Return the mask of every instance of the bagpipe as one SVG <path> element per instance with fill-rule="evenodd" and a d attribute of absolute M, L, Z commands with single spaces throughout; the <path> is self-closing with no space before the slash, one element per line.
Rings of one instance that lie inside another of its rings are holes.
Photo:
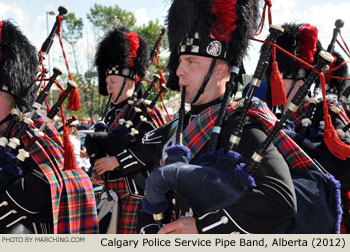
<path fill-rule="evenodd" d="M 135 89 L 131 97 L 127 100 L 127 104 L 119 111 L 115 118 L 113 123 L 105 126 L 105 122 L 98 124 L 104 124 L 105 131 L 99 132 L 95 132 L 87 136 L 85 142 L 85 146 L 90 157 L 91 169 L 91 173 L 94 172 L 94 162 L 98 159 L 106 156 L 115 156 L 132 143 L 135 142 L 137 137 L 140 136 L 140 130 L 145 124 L 149 125 L 153 128 L 161 126 L 164 122 L 159 110 L 156 106 L 158 100 L 167 90 L 164 78 L 160 71 L 159 75 L 154 75 L 152 81 L 145 79 L 144 76 L 139 76 L 139 80 L 136 82 Z M 106 183 L 115 181 L 120 178 L 125 178 L 128 185 L 133 188 L 134 195 L 138 197 L 142 196 L 138 188 L 137 183 L 132 176 L 128 176 L 129 173 L 136 173 L 137 171 L 132 170 L 125 174 L 124 171 L 107 171 L 102 176 Z M 158 58 L 158 52 L 163 38 L 166 31 L 166 27 L 163 27 L 159 36 L 150 55 L 149 66 Z M 141 97 L 139 96 L 143 80 L 150 83 L 143 93 Z M 156 88 L 157 93 L 151 101 L 147 100 L 153 88 Z M 106 119 L 106 114 L 108 111 L 109 102 L 107 102 L 104 114 L 101 118 Z M 116 99 L 121 95 L 121 89 Z M 158 88 L 157 81 L 160 84 Z"/>
<path fill-rule="evenodd" d="M 301 126 L 298 130 L 298 133 L 305 136 L 309 134 L 311 126 L 316 124 L 318 120 L 315 116 L 317 108 L 319 108 L 322 103 L 320 99 L 318 98 L 321 91 L 320 82 L 316 80 L 314 90 L 311 94 L 310 98 L 307 99 L 308 110 L 304 117 L 301 121 Z M 339 61 L 340 54 L 334 52 L 335 43 L 340 32 L 340 29 L 344 26 L 344 22 L 339 18 L 335 23 L 335 27 L 333 31 L 333 35 L 330 43 L 327 48 L 327 52 L 337 56 Z M 330 113 L 332 117 L 341 112 L 341 101 L 334 106 L 330 106 Z M 339 94 L 339 99 L 346 99 L 350 92 L 344 92 L 343 94 Z M 324 127 L 324 121 L 318 121 L 321 131 Z M 329 69 L 325 76 L 332 75 L 334 69 Z M 322 102 L 327 102 L 326 100 Z M 329 86 L 331 85 L 326 84 Z"/>
<path fill-rule="evenodd" d="M 143 95 L 140 99 L 130 99 L 127 104 L 130 105 L 130 110 L 133 105 L 133 110 L 129 114 L 126 109 L 125 118 L 118 118 L 119 123 L 117 128 L 114 130 L 119 131 L 123 131 L 123 127 L 130 133 L 128 134 L 129 138 L 126 141 L 127 145 L 129 143 L 135 142 L 135 136 L 139 134 L 139 130 L 143 123 L 148 123 L 147 115 L 155 108 L 157 101 L 167 90 L 166 85 L 162 83 L 156 95 L 153 99 L 149 104 L 145 103 L 147 99 L 150 94 L 153 87 L 157 87 L 153 84 L 160 80 L 160 75 L 155 75 L 149 86 L 146 90 Z M 135 120 L 138 119 L 138 124 L 134 125 Z M 146 106 L 146 110 L 142 110 L 142 106 Z"/>
<path fill-rule="evenodd" d="M 158 99 L 162 97 L 163 93 L 167 92 L 167 89 L 165 85 L 165 80 L 162 74 L 161 69 L 159 64 L 159 75 L 154 75 L 153 81 L 151 81 L 149 86 L 146 90 L 143 95 L 139 100 L 137 97 L 137 95 L 142 85 L 141 84 L 137 85 L 132 97 L 128 100 L 128 104 L 125 109 L 121 114 L 125 114 L 123 118 L 118 118 L 118 126 L 116 130 L 121 129 L 124 125 L 130 132 L 130 136 L 133 137 L 138 134 L 138 129 L 140 128 L 141 124 L 147 122 L 146 114 L 152 111 L 155 106 Z M 158 56 L 160 45 L 166 31 L 166 27 L 162 27 L 161 32 L 155 44 L 153 49 L 150 54 L 150 59 L 148 67 L 155 61 L 155 59 L 159 60 Z M 150 94 L 153 87 L 157 88 L 157 94 L 154 98 L 149 104 L 145 104 L 146 100 Z M 133 124 L 134 119 L 139 115 L 140 123 L 137 127 Z M 146 111 L 142 113 L 141 104 L 146 105 Z M 158 88 L 155 84 L 158 80 L 160 84 Z M 140 79 L 142 82 L 144 75 Z M 133 129 L 132 126 L 135 126 Z"/>
<path fill-rule="evenodd" d="M 178 127 L 176 133 L 176 139 L 177 145 L 167 148 L 168 159 L 167 160 L 168 164 L 153 171 L 146 182 L 146 196 L 143 202 L 142 211 L 149 214 L 153 214 L 156 221 L 161 222 L 163 213 L 168 207 L 168 205 L 165 194 L 171 190 L 180 195 L 198 215 L 220 208 L 219 206 L 205 202 L 207 198 L 202 195 L 198 195 L 203 188 L 199 186 L 200 192 L 194 192 L 193 188 L 188 188 L 194 181 L 190 182 L 186 179 L 200 179 L 204 176 L 187 176 L 190 174 L 194 174 L 193 169 L 204 173 L 208 172 L 201 166 L 196 166 L 188 164 L 188 160 L 190 156 L 188 148 L 181 145 L 182 141 L 183 122 L 184 112 L 184 102 L 185 90 L 183 86 L 181 104 L 179 111 L 179 118 Z M 260 56 L 258 65 L 254 74 L 251 91 L 247 95 L 244 100 L 245 108 L 240 117 L 239 122 L 246 121 L 247 114 L 251 101 L 253 92 L 260 84 L 267 67 L 267 63 L 273 46 L 269 46 Z M 237 74 L 237 65 L 231 69 L 230 79 L 226 86 L 224 97 L 224 101 L 217 118 L 216 125 L 213 129 L 211 141 L 209 147 L 210 152 L 215 152 L 217 145 L 217 139 L 220 134 L 221 126 L 231 92 L 234 85 L 234 79 Z M 244 122 L 233 131 L 225 151 L 229 153 L 233 146 L 239 144 L 240 136 L 243 132 Z M 228 196 L 225 200 L 219 198 L 229 192 L 233 194 L 232 200 L 237 200 L 238 196 L 234 183 L 226 183 L 217 183 L 220 184 L 233 184 L 233 189 L 228 191 L 218 188 L 218 199 L 221 203 L 225 202 L 231 204 Z M 220 170 L 207 166 L 209 171 L 218 174 L 209 177 L 224 179 L 232 179 L 231 175 L 222 173 Z M 274 42 L 283 31 L 282 27 L 276 26 L 270 26 L 270 33 L 274 35 L 270 41 Z M 235 165 L 231 166 L 233 162 L 228 162 L 231 169 L 235 171 Z M 176 189 L 168 186 L 177 184 Z M 183 183 L 183 179 L 187 180 Z M 175 177 L 178 180 L 174 181 Z M 244 173 L 244 170 L 240 170 Z"/>
<path fill-rule="evenodd" d="M 63 49 L 63 45 L 60 35 L 60 28 L 63 16 L 67 11 L 66 7 L 60 6 L 58 15 L 51 36 L 58 35 L 68 71 L 69 79 L 66 87 L 62 88 L 56 78 L 63 72 L 56 67 L 50 79 L 45 78 L 47 71 L 44 66 L 41 50 L 39 56 L 42 72 L 35 78 L 36 74 L 33 72 L 28 83 L 29 87 L 21 90 L 22 98 L 27 100 L 26 109 L 22 112 L 31 111 L 20 116 L 17 123 L 6 122 L 2 124 L 1 133 L 8 131 L 6 137 L 8 144 L 4 144 L 0 151 L 0 183 L 3 190 L 2 193 L 5 198 L 1 205 L 1 228 L 15 228 L 19 224 L 19 233 L 28 231 L 21 227 L 28 225 L 33 228 L 33 232 L 37 232 L 36 223 L 42 227 L 43 232 L 62 233 L 98 233 L 98 222 L 96 214 L 96 204 L 90 179 L 76 164 L 72 145 L 70 141 L 63 113 L 63 103 L 68 97 L 68 109 L 73 109 L 69 105 L 78 108 L 77 85 L 70 74 L 68 63 Z M 53 81 L 62 91 L 56 103 L 50 108 L 46 98 Z M 62 117 L 63 127 L 63 145 L 59 138 L 58 133 L 52 122 L 59 111 Z M 38 63 L 36 51 L 30 54 L 27 50 L 27 55 L 32 57 L 33 67 Z M 27 195 L 27 182 L 35 183 L 33 191 Z M 41 223 L 43 215 L 48 224 L 52 224 L 52 229 Z M 46 107 L 47 112 L 44 117 L 40 110 L 46 108 L 41 104 L 46 100 Z M 48 196 L 44 199 L 39 199 L 41 194 L 37 195 L 38 190 L 45 190 L 42 194 Z M 39 177 L 45 187 L 36 182 L 33 178 Z M 3 128 L 10 124 L 13 125 L 11 130 Z M 43 85 L 49 81 L 49 87 Z M 36 80 L 41 84 L 36 86 Z M 85 219 L 89 219 L 89 223 L 86 223 Z M 11 196 L 11 190 L 15 191 Z"/>
<path fill-rule="evenodd" d="M 298 134 L 298 139 L 302 138 L 313 143 L 318 143 L 323 142 L 325 123 L 324 116 L 325 104 L 329 109 L 330 119 L 338 124 L 336 130 L 338 132 L 338 136 L 344 140 L 346 135 L 347 128 L 340 125 L 340 121 L 346 125 L 349 121 L 348 117 L 345 112 L 342 106 L 344 101 L 347 99 L 350 93 L 350 88 L 346 88 L 344 89 L 347 72 L 346 61 L 342 58 L 340 54 L 334 51 L 334 45 L 336 38 L 340 34 L 340 29 L 345 24 L 340 20 L 336 20 L 332 40 L 327 49 L 336 56 L 337 61 L 331 64 L 325 75 L 326 79 L 326 87 L 329 86 L 330 93 L 320 99 L 317 95 L 318 91 L 314 91 L 310 98 L 305 100 L 297 111 L 292 116 L 292 120 L 295 125 L 289 130 L 287 130 L 288 134 Z M 320 81 L 316 80 L 315 86 L 314 90 L 320 90 Z M 347 159 L 340 153 L 335 155 L 335 157 L 343 160 Z"/>
<path fill-rule="evenodd" d="M 220 124 L 227 105 L 227 97 L 230 92 L 230 88 L 226 89 L 224 101 L 220 109 L 216 120 L 218 124 L 212 129 L 211 136 L 214 140 L 209 142 L 208 152 L 198 158 L 196 164 L 189 164 L 190 152 L 188 148 L 180 145 L 168 147 L 166 151 L 168 155 L 167 164 L 156 169 L 151 173 L 146 182 L 146 196 L 142 203 L 142 212 L 153 215 L 154 221 L 161 227 L 164 212 L 169 209 L 167 194 L 171 192 L 183 199 L 193 210 L 197 216 L 202 216 L 207 213 L 216 211 L 220 209 L 234 205 L 239 199 L 256 187 L 254 175 L 262 161 L 268 147 L 279 137 L 289 138 L 280 131 L 288 117 L 297 110 L 300 104 L 309 91 L 310 86 L 318 75 L 325 71 L 327 65 L 333 61 L 333 57 L 329 53 L 321 52 L 318 62 L 304 83 L 299 89 L 288 106 L 288 110 L 279 121 L 275 122 L 264 128 L 268 134 L 266 139 L 258 147 L 254 154 L 244 163 L 241 155 L 237 152 L 243 129 L 253 103 L 252 99 L 254 91 L 259 85 L 267 67 L 269 57 L 276 39 L 283 31 L 282 27 L 270 25 L 270 32 L 273 36 L 262 51 L 252 80 L 250 89 L 240 103 L 239 123 L 237 128 L 232 130 L 232 134 L 227 145 L 224 149 L 217 151 L 217 144 L 216 135 L 220 134 L 221 129 Z M 291 165 L 290 160 L 286 160 L 289 164 L 297 199 L 298 209 L 297 215 L 284 225 L 272 231 L 278 233 L 326 233 L 339 232 L 339 223 L 341 211 L 339 207 L 339 186 L 332 176 L 322 173 L 310 159 L 310 167 L 305 163 L 304 169 Z M 232 83 L 235 75 L 233 69 L 229 83 Z M 220 221 L 212 225 L 221 225 Z M 181 125 L 177 132 L 182 130 Z M 312 172 L 311 167 L 317 170 Z"/>
<path fill-rule="evenodd" d="M 350 87 L 346 87 L 341 93 L 337 95 L 333 94 L 330 93 L 330 94 L 326 96 L 327 101 L 326 101 L 329 107 L 330 113 L 332 119 L 338 118 L 345 124 L 349 124 L 350 120 L 344 109 L 344 104 L 350 96 Z M 336 129 L 340 138 L 345 138 L 345 133 L 348 129 L 347 130 L 346 126 L 343 128 L 338 128 Z M 321 120 L 319 123 L 319 132 L 323 133 L 324 125 L 324 121 Z M 342 63 L 336 67 L 332 68 L 335 69 L 344 66 L 344 64 L 348 63 L 349 61 Z M 340 75 L 341 80 L 345 80 L 343 81 L 350 79 L 347 77 L 341 77 Z M 336 78 L 338 76 L 331 76 L 331 78 L 335 77 Z"/>
<path fill-rule="evenodd" d="M 339 19 L 335 23 L 335 27 L 333 31 L 333 36 L 331 42 L 327 48 L 327 51 L 332 53 L 336 57 L 336 61 L 330 65 L 330 69 L 325 72 L 327 96 L 321 97 L 314 93 L 308 100 L 305 100 L 298 110 L 292 117 L 295 126 L 283 130 L 326 172 L 332 174 L 336 179 L 340 181 L 342 196 L 342 206 L 343 214 L 341 230 L 342 233 L 348 233 L 350 229 L 349 206 L 347 202 L 349 202 L 348 192 L 350 187 L 350 173 L 345 167 L 349 167 L 349 160 L 346 148 L 342 151 L 337 153 L 332 153 L 332 146 L 328 146 L 324 139 L 328 134 L 325 130 L 325 106 L 328 106 L 330 118 L 328 117 L 333 123 L 335 127 L 336 133 L 331 133 L 335 138 L 339 137 L 341 141 L 339 145 L 350 145 L 349 125 L 349 119 L 343 107 L 344 102 L 348 99 L 350 92 L 350 87 L 345 88 L 345 80 L 348 80 L 347 65 L 348 61 L 345 61 L 339 53 L 334 50 L 335 41 L 342 47 L 338 41 L 337 36 L 341 36 L 341 29 L 345 23 Z M 316 87 L 320 86 L 320 82 L 316 80 Z"/>
<path fill-rule="evenodd" d="M 42 48 L 39 53 L 39 60 L 42 64 L 42 61 L 48 54 L 54 41 L 54 37 L 60 25 L 60 21 L 64 15 L 68 13 L 68 9 L 63 6 L 59 6 L 58 10 L 59 12 L 57 19 L 48 37 L 43 44 Z M 52 85 L 56 80 L 57 77 L 62 74 L 62 70 L 58 68 L 54 68 L 53 73 L 48 83 L 44 89 L 43 89 L 33 105 L 33 109 L 30 113 L 26 120 L 22 121 L 28 125 L 32 123 L 31 119 L 33 116 L 36 110 L 40 108 L 47 97 L 50 89 Z M 23 115 L 22 116 L 21 111 L 16 108 L 11 111 L 12 118 L 8 126 L 4 135 L 0 140 L 0 146 L 3 148 L 9 144 L 9 137 L 12 129 Z M 38 67 L 38 71 L 42 72 L 38 75 L 38 79 L 39 83 L 36 88 L 40 90 L 41 84 L 44 80 L 45 74 L 49 71 L 42 65 L 42 67 Z M 22 124 L 21 130 L 17 133 L 17 137 L 14 137 L 12 143 L 8 146 L 12 149 L 15 149 L 18 144 L 18 136 L 21 136 L 25 127 L 24 128 Z"/>
<path fill-rule="evenodd" d="M 0 139 L 1 167 L 1 188 L 5 188 L 7 184 L 8 184 L 22 174 L 22 163 L 30 156 L 30 152 L 32 147 L 38 139 L 44 137 L 46 128 L 54 119 L 58 112 L 62 110 L 62 104 L 70 95 L 73 90 L 77 89 L 77 84 L 71 79 L 68 81 L 67 86 L 64 90 L 57 81 L 57 77 L 61 75 L 63 71 L 57 67 L 54 68 L 52 76 L 48 79 L 46 79 L 46 73 L 48 72 L 43 63 L 44 56 L 48 54 L 52 44 L 55 35 L 60 28 L 61 23 L 63 16 L 68 12 L 67 8 L 59 5 L 57 19 L 48 37 L 45 41 L 39 53 L 39 60 L 41 64 L 40 73 L 32 85 L 36 85 L 36 93 L 39 93 L 35 100 L 30 112 L 24 114 L 15 107 L 11 112 L 11 118 L 4 134 Z M 56 102 L 50 109 L 47 103 L 47 113 L 41 126 L 33 129 L 33 135 L 28 144 L 18 150 L 17 149 L 21 144 L 21 138 L 29 127 L 34 127 L 34 121 L 38 115 L 39 110 L 41 109 L 47 99 L 50 90 L 54 82 L 63 91 Z M 57 136 L 52 135 L 48 136 L 53 139 L 57 144 L 61 145 L 60 141 Z M 49 82 L 44 86 L 41 84 L 47 81 Z M 35 84 L 35 82 L 39 82 L 39 84 Z"/>
<path fill-rule="evenodd" d="M 40 58 L 41 56 L 44 60 L 45 59 L 49 52 L 54 41 L 54 37 L 60 26 L 60 23 L 64 15 L 65 15 L 68 13 L 68 9 L 64 6 L 59 6 L 58 11 L 59 13 L 57 17 L 56 16 L 56 21 L 49 35 L 44 42 L 41 48 L 39 55 Z"/>

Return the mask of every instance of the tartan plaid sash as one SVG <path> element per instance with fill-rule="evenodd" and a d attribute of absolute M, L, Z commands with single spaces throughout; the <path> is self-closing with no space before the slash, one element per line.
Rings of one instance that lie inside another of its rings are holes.
<path fill-rule="evenodd" d="M 216 118 L 221 105 L 221 103 L 208 108 L 203 111 L 194 119 L 189 124 L 184 131 L 183 140 L 184 145 L 189 148 L 193 157 L 206 143 L 210 138 L 212 129 L 215 123 Z M 318 170 L 320 169 L 309 156 L 288 136 L 282 131 L 279 132 L 273 143 L 278 149 L 285 159 L 290 168 L 304 168 Z M 255 117 L 268 135 L 273 128 L 277 120 L 274 114 L 270 110 L 265 103 L 259 100 L 254 100 L 254 106 L 249 110 L 248 115 Z M 225 116 L 226 120 L 230 116 L 237 112 L 231 105 L 229 105 L 226 112 Z"/>
<path fill-rule="evenodd" d="M 309 110 L 310 104 L 310 103 L 304 101 L 300 106 L 297 112 L 293 113 L 292 117 L 291 115 L 291 120 L 293 120 L 295 124 L 295 128 L 296 127 L 300 125 L 302 120 L 307 114 Z M 340 105 L 338 108 L 340 109 L 340 111 L 337 115 L 344 123 L 346 126 L 349 122 L 350 124 L 350 120 L 348 117 L 343 107 L 343 106 Z M 327 102 L 329 107 L 332 106 L 336 106 L 338 103 L 339 102 L 335 99 L 328 99 Z"/>
<path fill-rule="evenodd" d="M 63 171 L 63 150 L 60 145 L 57 131 L 53 125 L 49 124 L 45 131 L 44 137 L 37 140 L 30 151 L 31 156 L 35 162 L 40 168 L 49 182 L 51 191 L 53 218 L 53 233 L 57 234 L 72 233 L 76 234 L 80 233 L 85 234 L 94 233 L 98 233 L 98 221 L 95 200 L 92 185 L 89 178 L 79 167 L 75 170 L 69 170 Z M 33 124 L 28 127 L 22 137 L 23 144 L 26 146 L 33 135 L 33 128 L 39 128 L 44 122 L 43 118 L 38 115 Z M 0 126 L 0 135 L 2 135 L 8 124 L 7 122 Z M 57 137 L 51 138 L 48 136 L 55 136 Z"/>
<path fill-rule="evenodd" d="M 109 127 L 108 125 L 108 129 L 107 131 L 109 135 L 113 130 L 117 128 L 119 123 L 119 119 L 121 119 L 125 117 L 126 109 L 128 105 L 127 103 L 120 111 L 117 115 L 116 114 L 115 120 Z"/>

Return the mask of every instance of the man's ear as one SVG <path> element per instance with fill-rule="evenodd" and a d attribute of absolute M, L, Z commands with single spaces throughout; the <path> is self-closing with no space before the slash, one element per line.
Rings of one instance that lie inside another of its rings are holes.
<path fill-rule="evenodd" d="M 229 69 L 228 65 L 224 63 L 220 63 L 216 65 L 214 69 L 214 72 L 217 80 L 221 80 L 226 77 Z"/>
<path fill-rule="evenodd" d="M 127 87 L 128 89 L 132 88 L 135 84 L 135 81 L 128 78 L 127 81 Z"/>

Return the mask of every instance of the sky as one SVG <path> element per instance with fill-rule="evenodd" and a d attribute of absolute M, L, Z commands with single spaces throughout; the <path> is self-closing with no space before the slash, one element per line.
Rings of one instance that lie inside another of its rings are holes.
<path fill-rule="evenodd" d="M 58 14 L 57 8 L 61 5 L 67 7 L 69 12 L 74 12 L 78 18 L 83 18 L 84 24 L 84 37 L 80 42 L 78 56 L 82 65 L 89 65 L 93 63 L 91 59 L 94 54 L 95 44 L 90 25 L 86 17 L 89 10 L 96 3 L 108 6 L 113 6 L 116 4 L 121 8 L 132 12 L 136 15 L 138 25 L 144 24 L 151 20 L 157 19 L 163 24 L 171 1 L 169 0 L 102 0 L 62 0 L 58 1 L 54 0 L 0 0 L 0 20 L 11 18 L 18 25 L 33 44 L 39 49 L 47 36 L 47 30 L 51 30 L 55 21 L 55 16 L 47 15 L 47 12 L 54 11 Z M 344 22 L 344 26 L 341 30 L 343 37 L 350 47 L 350 0 L 272 0 L 272 17 L 273 23 L 281 25 L 285 22 L 308 23 L 316 26 L 319 31 L 319 39 L 325 48 L 331 40 L 335 21 L 341 18 Z M 248 55 L 244 60 L 247 73 L 252 74 L 257 64 L 261 44 L 257 42 L 252 42 Z M 61 67 L 63 63 L 57 37 L 54 44 L 50 52 L 51 58 L 51 65 Z M 266 38 L 268 28 L 265 24 L 264 32 L 256 38 L 262 39 Z M 342 50 L 336 44 L 336 51 Z"/>

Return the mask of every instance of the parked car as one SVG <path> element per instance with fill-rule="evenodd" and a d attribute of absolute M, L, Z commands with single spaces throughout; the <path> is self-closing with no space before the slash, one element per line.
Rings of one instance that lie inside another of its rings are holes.
<path fill-rule="evenodd" d="M 83 130 L 78 130 L 78 135 L 80 139 L 81 143 L 81 148 L 83 148 L 84 147 L 85 139 L 88 133 L 89 134 L 94 132 L 94 130 L 86 129 Z"/>

